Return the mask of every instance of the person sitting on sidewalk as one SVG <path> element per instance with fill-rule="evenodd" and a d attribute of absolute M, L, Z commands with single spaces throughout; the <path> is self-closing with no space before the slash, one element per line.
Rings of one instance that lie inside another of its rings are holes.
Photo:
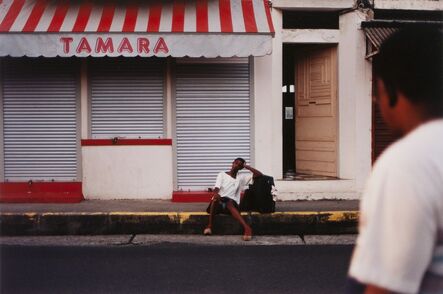
<path fill-rule="evenodd" d="M 204 231 L 204 235 L 212 235 L 212 228 L 215 214 L 220 213 L 231 214 L 243 227 L 244 231 L 243 240 L 248 241 L 252 239 L 252 230 L 242 217 L 239 210 L 240 196 L 242 189 L 251 179 L 251 174 L 239 174 L 238 172 L 244 168 L 252 172 L 252 177 L 255 178 L 262 176 L 262 173 L 246 164 L 244 159 L 240 158 L 236 158 L 233 162 L 229 172 L 220 172 L 217 177 L 213 194 L 209 207 L 209 222 Z"/>

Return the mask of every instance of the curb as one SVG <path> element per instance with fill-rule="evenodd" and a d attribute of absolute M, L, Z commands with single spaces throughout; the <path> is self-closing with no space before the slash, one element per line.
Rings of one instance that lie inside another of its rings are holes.
<path fill-rule="evenodd" d="M 122 234 L 201 234 L 208 221 L 208 214 L 204 212 L 111 212 L 107 213 L 101 212 L 60 213 L 56 212 L 40 213 L 28 212 L 30 213 L 0 213 L 0 231 L 2 236 L 47 235 L 99 235 Z M 356 234 L 357 230 L 359 211 L 327 211 L 317 212 L 309 211 L 307 212 L 277 212 L 269 214 L 251 213 L 241 213 L 251 226 L 255 235 L 307 235 Z M 214 234 L 224 235 L 241 234 L 243 229 L 232 217 L 224 215 L 217 215 L 213 229 Z"/>

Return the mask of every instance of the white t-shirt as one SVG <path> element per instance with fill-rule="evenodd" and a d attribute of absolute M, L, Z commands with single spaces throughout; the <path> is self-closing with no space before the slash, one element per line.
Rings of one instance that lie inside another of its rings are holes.
<path fill-rule="evenodd" d="M 220 189 L 219 194 L 222 197 L 227 197 L 234 200 L 238 205 L 240 202 L 240 193 L 248 183 L 252 177 L 252 174 L 248 173 L 238 173 L 235 179 L 233 178 L 225 172 L 220 172 L 217 177 L 215 187 Z"/>
<path fill-rule="evenodd" d="M 361 212 L 359 228 L 360 232 L 350 266 L 349 275 L 362 283 L 374 285 L 401 293 L 443 293 L 443 118 L 423 124 L 387 149 L 376 163 L 367 185 L 361 204 Z"/>

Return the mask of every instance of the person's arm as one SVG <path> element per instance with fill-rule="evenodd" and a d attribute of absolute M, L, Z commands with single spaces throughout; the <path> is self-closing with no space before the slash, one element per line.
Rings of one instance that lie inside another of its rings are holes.
<path fill-rule="evenodd" d="M 253 174 L 253 178 L 255 178 L 259 177 L 263 175 L 261 172 L 246 164 L 244 164 L 244 168 L 252 172 Z"/>
<path fill-rule="evenodd" d="M 348 277 L 346 283 L 346 288 L 344 293 L 349 294 L 393 294 L 395 293 L 391 291 L 371 284 L 367 284 L 361 283 L 355 279 L 351 277 Z"/>
<path fill-rule="evenodd" d="M 364 294 L 392 294 L 395 293 L 391 291 L 383 288 L 378 287 L 374 285 L 368 284 L 370 285 L 366 285 L 366 288 Z"/>
<path fill-rule="evenodd" d="M 218 200 L 220 197 L 219 193 L 220 189 L 221 188 L 215 187 L 213 190 L 213 195 L 212 193 L 211 201 Z"/>
<path fill-rule="evenodd" d="M 215 185 L 214 186 L 213 192 L 212 194 L 211 201 L 218 200 L 220 197 L 219 192 L 221 187 L 223 183 L 223 174 L 221 171 L 217 176 Z"/>

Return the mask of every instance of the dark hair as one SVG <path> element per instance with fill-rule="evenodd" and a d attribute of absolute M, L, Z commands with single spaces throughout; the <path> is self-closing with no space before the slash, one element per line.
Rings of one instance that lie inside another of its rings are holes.
<path fill-rule="evenodd" d="M 397 101 L 397 93 L 400 92 L 405 95 L 408 100 L 415 104 L 424 106 L 427 115 L 434 116 L 443 116 L 443 77 L 442 73 L 443 65 L 443 36 L 441 27 L 436 25 L 411 24 L 402 28 L 385 41 L 380 48 L 379 54 L 374 57 L 373 62 L 373 67 L 375 76 L 381 79 L 384 84 L 389 97 L 389 105 L 394 106 Z"/>
<path fill-rule="evenodd" d="M 238 157 L 238 159 L 237 157 L 234 161 L 238 160 L 242 162 L 244 165 L 245 161 L 243 158 Z"/>

